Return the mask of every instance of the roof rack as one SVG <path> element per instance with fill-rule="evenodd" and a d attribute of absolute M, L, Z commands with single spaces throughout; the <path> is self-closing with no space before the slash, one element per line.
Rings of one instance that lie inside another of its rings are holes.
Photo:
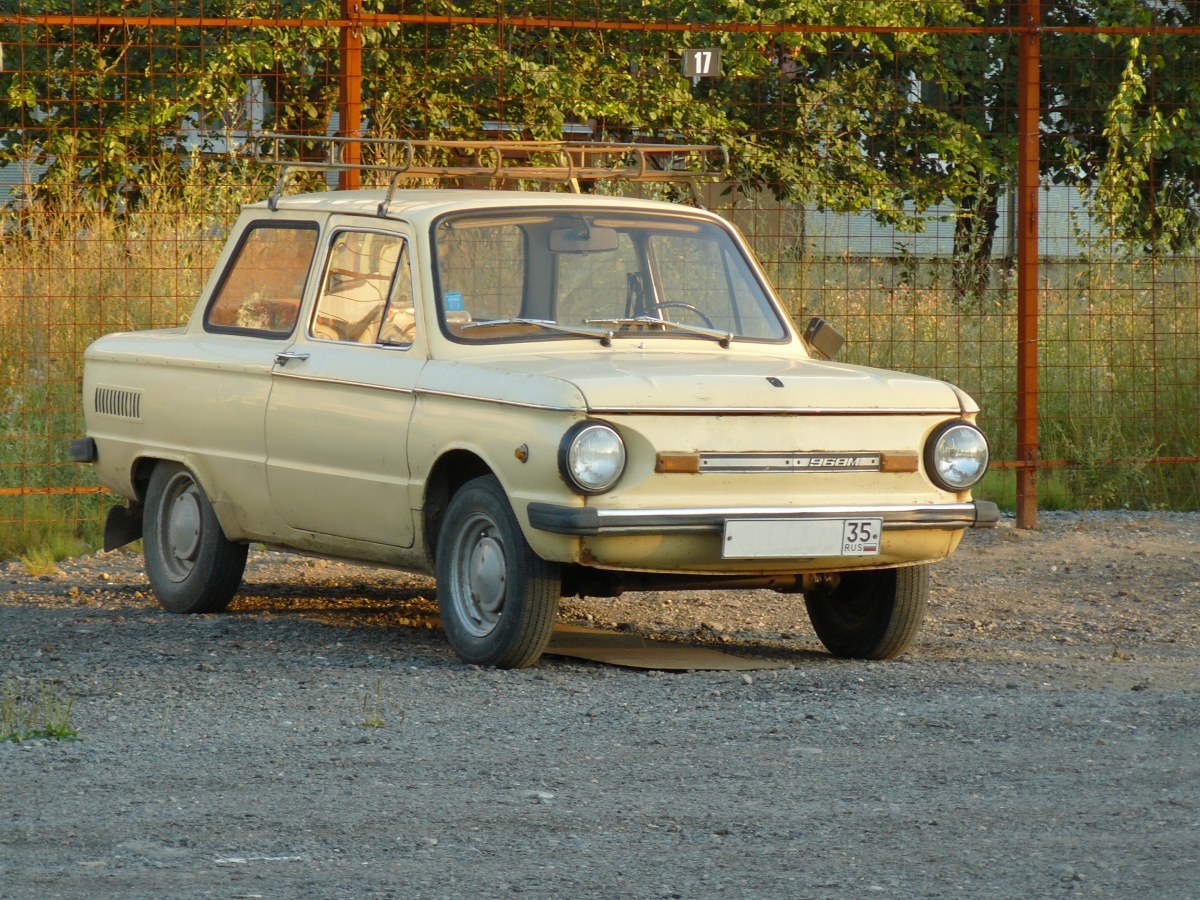
<path fill-rule="evenodd" d="M 344 171 L 377 172 L 390 175 L 386 196 L 379 206 L 378 214 L 384 216 L 400 183 L 410 179 L 476 179 L 488 182 L 529 181 L 565 184 L 579 194 L 581 182 L 608 180 L 688 184 L 695 204 L 702 206 L 696 180 L 717 178 L 728 165 L 728 152 L 716 145 L 504 140 L 421 140 L 266 133 L 254 144 L 256 161 L 281 168 L 267 204 L 274 211 L 290 176 L 295 171 Z M 364 163 L 345 154 L 350 147 L 360 151 L 363 146 L 371 147 L 380 157 L 399 161 Z M 320 151 L 322 158 L 289 158 L 285 154 L 287 150 Z"/>

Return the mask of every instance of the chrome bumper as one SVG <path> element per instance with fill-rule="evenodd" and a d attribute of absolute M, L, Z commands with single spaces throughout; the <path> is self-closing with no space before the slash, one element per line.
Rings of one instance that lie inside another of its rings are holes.
<path fill-rule="evenodd" d="M 742 519 L 804 520 L 811 519 L 881 518 L 884 531 L 926 529 L 956 530 L 971 527 L 994 527 L 999 519 L 999 508 L 991 501 L 974 501 L 970 503 L 893 505 L 872 507 L 856 506 L 719 508 L 622 510 L 587 507 L 568 507 L 538 502 L 530 503 L 527 508 L 530 524 L 538 530 L 565 535 L 590 536 L 618 534 L 645 534 L 667 532 L 722 532 L 726 521 Z"/>

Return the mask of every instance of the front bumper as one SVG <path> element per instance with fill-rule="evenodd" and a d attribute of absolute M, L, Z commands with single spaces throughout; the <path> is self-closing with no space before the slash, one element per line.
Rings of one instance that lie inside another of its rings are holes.
<path fill-rule="evenodd" d="M 550 533 L 579 536 L 673 533 L 720 533 L 729 520 L 748 519 L 796 520 L 846 518 L 881 518 L 884 532 L 921 529 L 957 530 L 973 527 L 994 527 L 999 519 L 999 510 L 995 503 L 980 500 L 965 503 L 893 505 L 879 506 L 749 507 L 678 509 L 603 509 L 591 507 L 569 507 L 539 502 L 529 503 L 527 510 L 530 524 L 536 529 Z"/>

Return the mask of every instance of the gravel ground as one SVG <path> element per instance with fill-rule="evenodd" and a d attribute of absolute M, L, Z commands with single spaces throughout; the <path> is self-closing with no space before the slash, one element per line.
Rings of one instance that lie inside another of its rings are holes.
<path fill-rule="evenodd" d="M 550 657 L 531 670 L 503 672 L 462 665 L 427 621 L 436 610 L 430 581 L 279 554 L 253 553 L 244 594 L 225 615 L 179 618 L 156 609 L 134 554 L 119 552 L 66 562 L 53 574 L 30 575 L 21 563 L 0 564 L 0 682 L 23 687 L 47 683 L 74 702 L 79 741 L 0 743 L 0 897 L 841 897 L 1082 896 L 1195 898 L 1200 889 L 1200 515 L 1044 514 L 1042 530 L 972 532 L 957 555 L 937 568 L 928 620 L 914 650 L 893 663 L 843 662 L 825 656 L 807 624 L 800 598 L 761 592 L 693 593 L 565 602 L 563 619 L 779 659 L 784 667 L 754 672 L 646 672 Z"/>

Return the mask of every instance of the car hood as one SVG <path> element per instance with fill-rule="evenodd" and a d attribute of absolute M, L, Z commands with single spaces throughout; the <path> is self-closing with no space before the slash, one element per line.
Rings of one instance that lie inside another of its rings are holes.
<path fill-rule="evenodd" d="M 494 370 L 500 382 L 508 382 L 510 375 L 524 376 L 530 389 L 535 382 L 562 381 L 576 389 L 590 414 L 611 414 L 629 412 L 812 412 L 967 413 L 978 409 L 967 396 L 945 382 L 906 373 L 803 358 L 732 353 L 728 355 L 644 352 L 604 355 L 526 355 L 477 361 L 482 367 Z"/>

